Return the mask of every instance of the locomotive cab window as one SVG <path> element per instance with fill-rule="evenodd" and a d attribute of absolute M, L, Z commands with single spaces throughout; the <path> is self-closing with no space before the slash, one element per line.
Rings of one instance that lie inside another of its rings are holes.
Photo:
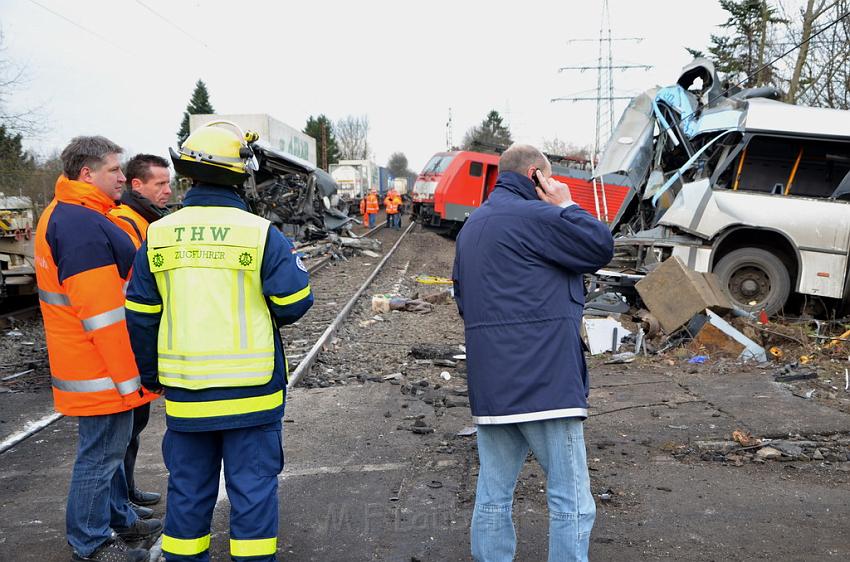
<path fill-rule="evenodd" d="M 483 174 L 483 163 L 479 162 L 471 161 L 469 169 L 469 175 L 472 177 L 481 177 Z"/>

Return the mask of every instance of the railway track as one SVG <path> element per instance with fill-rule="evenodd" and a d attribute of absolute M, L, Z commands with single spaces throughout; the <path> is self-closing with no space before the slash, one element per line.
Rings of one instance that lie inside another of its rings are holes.
<path fill-rule="evenodd" d="M 294 386 L 301 383 L 318 356 L 321 348 L 329 342 L 339 326 L 347 317 L 355 303 L 388 260 L 403 238 L 414 227 L 412 222 L 405 230 L 396 235 L 393 231 L 384 231 L 382 242 L 385 248 L 392 243 L 390 249 L 386 250 L 382 258 L 368 258 L 362 256 L 323 270 L 318 274 L 310 276 L 314 295 L 314 304 L 310 311 L 296 323 L 281 329 L 290 369 L 289 385 Z"/>
<path fill-rule="evenodd" d="M 315 300 L 314 306 L 300 321 L 281 330 L 290 365 L 289 387 L 300 383 L 318 356 L 322 348 L 330 339 L 348 315 L 356 302 L 391 256 L 406 234 L 415 226 L 412 222 L 406 230 L 397 235 L 390 231 L 385 231 L 382 242 L 393 246 L 375 266 L 374 259 L 359 256 L 330 268 L 332 257 L 326 256 L 313 260 L 307 265 Z M 25 427 L 0 442 L 0 455 L 64 417 L 58 413 L 52 413 L 40 419 L 28 422 Z M 38 315 L 39 307 L 36 301 L 0 314 L 0 326 L 13 327 L 17 320 Z M 372 237 L 383 231 L 383 223 L 362 235 Z M 27 374 L 33 370 L 14 375 L 13 379 Z"/>

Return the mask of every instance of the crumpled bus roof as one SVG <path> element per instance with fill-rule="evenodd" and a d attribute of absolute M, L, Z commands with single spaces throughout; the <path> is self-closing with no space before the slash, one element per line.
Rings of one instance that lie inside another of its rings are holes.
<path fill-rule="evenodd" d="M 850 111 L 844 110 L 811 107 L 794 105 L 767 99 L 755 98 L 747 101 L 747 106 L 741 129 L 747 131 L 754 131 L 774 132 L 822 137 L 850 137 Z"/>

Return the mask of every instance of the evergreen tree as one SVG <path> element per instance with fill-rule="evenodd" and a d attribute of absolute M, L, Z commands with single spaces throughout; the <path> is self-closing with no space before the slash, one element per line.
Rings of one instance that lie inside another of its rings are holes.
<path fill-rule="evenodd" d="M 327 171 L 330 164 L 338 162 L 340 158 L 340 151 L 337 142 L 332 123 L 323 113 L 317 117 L 309 116 L 303 132 L 316 140 L 316 150 L 318 166 Z M 327 140 L 327 148 L 325 154 L 325 140 Z"/>
<path fill-rule="evenodd" d="M 772 84 L 775 80 L 771 67 L 761 68 L 768 60 L 771 47 L 771 37 L 773 25 L 786 22 L 778 16 L 776 7 L 766 0 L 720 0 L 721 7 L 729 14 L 728 20 L 719 26 L 729 31 L 723 35 L 711 35 L 710 44 L 706 53 L 696 49 L 687 49 L 692 56 L 705 56 L 713 62 L 720 78 L 731 85 L 743 80 L 742 87 L 752 87 Z"/>
<path fill-rule="evenodd" d="M 513 140 L 508 125 L 504 124 L 503 118 L 496 110 L 491 110 L 481 124 L 470 129 L 464 137 L 463 144 L 463 150 L 474 150 L 486 152 L 499 152 L 505 149 L 512 144 Z"/>
<path fill-rule="evenodd" d="M 27 181 L 35 168 L 35 162 L 31 155 L 24 150 L 22 144 L 23 135 L 13 133 L 4 125 L 0 124 L 0 191 L 9 194 L 16 194 L 21 191 L 22 184 Z"/>
<path fill-rule="evenodd" d="M 190 100 L 184 112 L 181 124 L 177 134 L 178 146 L 179 148 L 190 134 L 190 115 L 199 114 L 213 114 L 215 111 L 209 99 L 209 93 L 204 82 L 199 79 L 196 84 Z"/>

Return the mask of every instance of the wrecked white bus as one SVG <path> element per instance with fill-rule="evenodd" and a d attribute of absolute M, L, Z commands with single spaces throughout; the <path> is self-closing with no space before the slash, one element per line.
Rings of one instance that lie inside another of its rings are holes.
<path fill-rule="evenodd" d="M 792 293 L 820 297 L 826 308 L 848 303 L 848 252 L 850 236 L 850 111 L 804 107 L 777 102 L 778 92 L 769 87 L 722 95 L 711 62 L 699 59 L 685 68 L 676 86 L 652 89 L 633 99 L 619 123 L 597 168 L 597 174 L 622 173 L 629 178 L 631 194 L 613 223 L 616 248 L 612 269 L 645 273 L 672 254 L 697 271 L 713 271 L 734 303 L 744 309 L 772 314 L 781 310 Z"/>

